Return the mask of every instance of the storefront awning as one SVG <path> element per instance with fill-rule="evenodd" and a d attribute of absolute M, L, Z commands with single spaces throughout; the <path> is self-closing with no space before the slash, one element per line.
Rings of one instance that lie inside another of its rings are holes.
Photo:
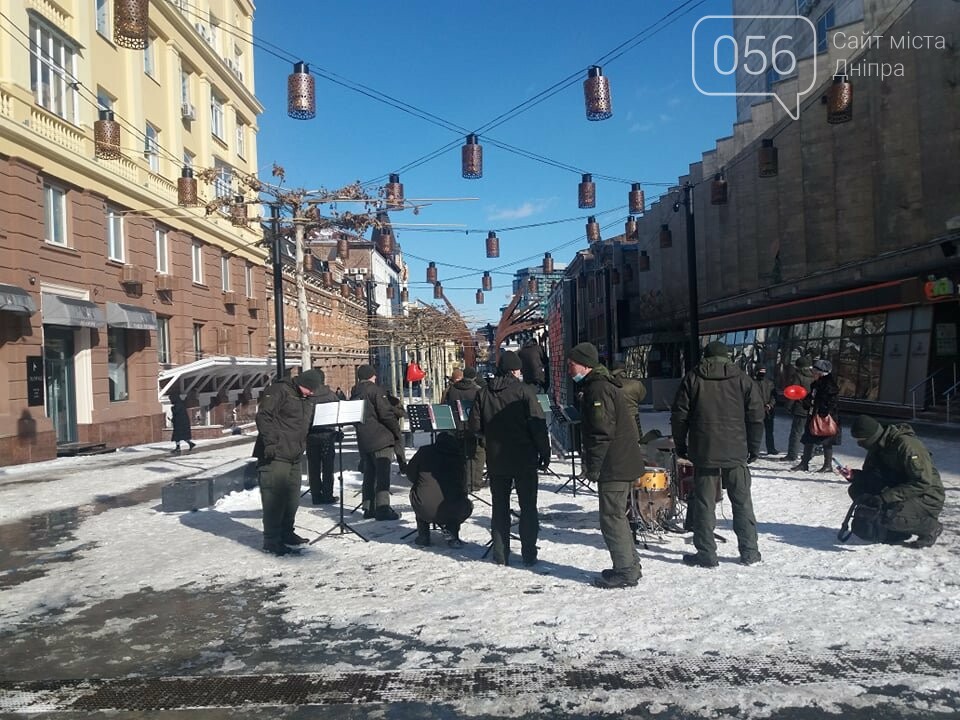
<path fill-rule="evenodd" d="M 195 390 L 202 393 L 216 394 L 220 392 L 230 393 L 246 390 L 257 396 L 261 390 L 272 382 L 276 374 L 276 360 L 265 358 L 222 356 L 215 356 L 163 370 L 159 374 L 159 396 L 161 400 L 172 389 L 176 389 L 183 397 Z M 298 363 L 292 360 L 287 363 L 287 367 L 295 367 Z M 201 396 L 201 405 L 206 404 Z"/>
<path fill-rule="evenodd" d="M 27 291 L 19 287 L 15 286 L 0 284 L 0 311 L 32 315 L 36 310 L 36 306 L 32 297 Z"/>
<path fill-rule="evenodd" d="M 51 294 L 42 293 L 42 315 L 44 324 L 59 325 L 77 327 L 98 328 L 106 326 L 106 321 L 103 313 L 95 303 L 74 298 Z"/>
<path fill-rule="evenodd" d="M 156 316 L 151 310 L 137 306 L 120 303 L 108 302 L 106 316 L 108 325 L 115 327 L 132 330 L 157 330 Z"/>

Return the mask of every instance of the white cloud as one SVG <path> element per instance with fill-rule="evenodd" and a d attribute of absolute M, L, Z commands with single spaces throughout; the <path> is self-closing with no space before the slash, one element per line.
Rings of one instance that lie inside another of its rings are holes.
<path fill-rule="evenodd" d="M 492 221 L 507 220 L 516 220 L 530 217 L 545 210 L 550 203 L 550 200 L 534 200 L 530 201 L 526 201 L 517 207 L 500 209 L 495 207 L 489 209 L 488 220 Z"/>
<path fill-rule="evenodd" d="M 637 122 L 632 124 L 629 128 L 629 133 L 643 132 L 647 132 L 653 129 L 653 124 L 648 122 L 644 123 Z"/>

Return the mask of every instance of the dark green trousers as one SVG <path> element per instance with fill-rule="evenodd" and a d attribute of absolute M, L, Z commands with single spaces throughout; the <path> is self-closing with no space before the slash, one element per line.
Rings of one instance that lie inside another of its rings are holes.
<path fill-rule="evenodd" d="M 598 484 L 600 530 L 611 557 L 613 570 L 631 581 L 637 581 L 641 576 L 641 568 L 626 512 L 628 497 L 633 482 L 605 481 L 601 480 Z"/>
<path fill-rule="evenodd" d="M 716 484 L 719 479 L 725 487 L 732 506 L 733 528 L 736 535 L 741 558 L 758 556 L 757 530 L 751 495 L 751 475 L 746 464 L 729 468 L 695 468 L 694 490 L 688 500 L 689 521 L 694 534 L 694 545 L 699 555 L 711 560 L 716 560 L 716 543 L 714 537 L 716 522 Z"/>
<path fill-rule="evenodd" d="M 295 517 L 299 504 L 301 480 L 301 462 L 291 463 L 279 460 L 274 460 L 258 468 L 258 479 L 261 497 L 264 532 L 264 547 L 275 547 L 281 544 L 285 538 L 293 534 Z"/>

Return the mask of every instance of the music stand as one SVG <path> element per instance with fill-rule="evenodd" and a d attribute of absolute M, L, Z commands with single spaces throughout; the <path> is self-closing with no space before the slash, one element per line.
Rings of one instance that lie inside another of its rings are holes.
<path fill-rule="evenodd" d="M 433 436 L 438 432 L 446 431 L 456 433 L 458 429 L 453 413 L 453 409 L 448 404 L 432 404 L 428 406 L 431 420 Z"/>
<path fill-rule="evenodd" d="M 339 521 L 330 529 L 311 541 L 311 545 L 338 529 L 341 536 L 347 532 L 354 533 L 364 541 L 369 542 L 367 538 L 348 524 L 344 518 L 344 487 L 342 446 L 344 434 L 342 426 L 364 422 L 366 400 L 355 400 L 319 404 L 315 406 L 314 419 L 313 425 L 328 426 L 334 426 L 339 430 L 338 439 L 339 463 L 339 492 L 340 498 Z"/>
<path fill-rule="evenodd" d="M 576 444 L 576 427 L 581 421 L 579 410 L 572 405 L 562 407 L 556 406 L 558 421 L 568 428 L 568 435 L 570 442 L 570 449 L 569 456 L 571 464 L 571 470 L 567 481 L 557 488 L 556 492 L 560 492 L 569 485 L 572 491 L 573 496 L 576 497 L 578 485 L 583 492 L 596 494 L 596 490 L 590 486 L 588 482 L 579 476 L 576 470 L 576 459 L 577 455 Z"/>

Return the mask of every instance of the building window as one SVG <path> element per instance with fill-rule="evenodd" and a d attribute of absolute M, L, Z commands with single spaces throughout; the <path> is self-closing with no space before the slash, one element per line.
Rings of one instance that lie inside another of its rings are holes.
<path fill-rule="evenodd" d="M 144 71 L 149 77 L 156 79 L 156 51 L 155 47 L 157 39 L 155 37 L 149 36 L 147 40 L 147 44 L 143 51 Z"/>
<path fill-rule="evenodd" d="M 158 227 L 155 230 L 156 265 L 156 272 L 163 274 L 169 273 L 168 258 L 168 230 Z"/>
<path fill-rule="evenodd" d="M 149 166 L 151 172 L 155 173 L 159 173 L 160 169 L 160 159 L 159 152 L 160 148 L 159 137 L 159 130 L 147 122 L 145 133 L 145 137 L 144 154 Z"/>
<path fill-rule="evenodd" d="M 192 245 L 192 279 L 195 284 L 203 284 L 202 261 L 202 247 L 200 241 L 194 241 Z"/>
<path fill-rule="evenodd" d="M 214 188 L 216 197 L 221 198 L 232 199 L 232 192 L 233 168 L 229 165 L 217 159 L 214 159 L 214 166 L 216 173 L 214 180 Z"/>
<path fill-rule="evenodd" d="M 108 331 L 108 362 L 109 398 L 111 402 L 124 401 L 129 398 L 126 338 L 126 331 L 120 328 L 110 327 Z"/>
<path fill-rule="evenodd" d="M 66 191 L 62 188 L 44 183 L 44 192 L 45 232 L 45 240 L 52 244 L 64 246 L 68 245 L 66 226 Z"/>
<path fill-rule="evenodd" d="M 190 74 L 188 70 L 181 65 L 180 76 L 180 83 L 181 103 L 183 106 L 187 106 L 191 104 L 190 81 Z"/>
<path fill-rule="evenodd" d="M 241 158 L 245 158 L 245 126 L 242 119 L 238 113 L 236 116 L 236 154 Z"/>
<path fill-rule="evenodd" d="M 111 0 L 96 0 L 96 29 L 99 34 L 110 39 L 109 6 Z"/>
<path fill-rule="evenodd" d="M 215 91 L 211 91 L 211 130 L 213 135 L 222 141 L 226 140 L 225 128 L 224 107 L 226 100 L 218 95 Z"/>
<path fill-rule="evenodd" d="M 103 110 L 113 110 L 115 102 L 115 98 L 108 93 L 102 87 L 98 87 L 97 96 L 98 109 Z"/>
<path fill-rule="evenodd" d="M 108 205 L 106 213 L 107 239 L 107 251 L 108 259 L 119 262 L 124 262 L 124 228 L 122 211 L 117 207 Z"/>
<path fill-rule="evenodd" d="M 822 53 L 827 51 L 828 39 L 828 31 L 835 26 L 835 11 L 833 6 L 830 6 L 818 19 L 816 23 L 816 31 L 817 53 Z"/>
<path fill-rule="evenodd" d="M 76 76 L 76 50 L 74 45 L 58 32 L 31 15 L 30 24 L 31 56 L 31 88 L 37 104 L 67 121 L 76 124 L 78 115 L 78 86 L 74 80 Z"/>
<path fill-rule="evenodd" d="M 170 340 L 170 317 L 157 316 L 157 341 L 158 363 L 162 365 L 167 365 L 171 363 Z"/>
<path fill-rule="evenodd" d="M 223 254 L 221 258 L 222 291 L 226 292 L 231 291 L 230 266 L 229 255 Z"/>
<path fill-rule="evenodd" d="M 190 168 L 194 168 L 195 160 L 195 154 L 185 149 L 184 148 L 183 155 L 183 166 Z"/>
<path fill-rule="evenodd" d="M 203 325 L 199 323 L 193 323 L 193 345 L 195 360 L 201 360 L 203 356 L 202 333 Z"/>
<path fill-rule="evenodd" d="M 247 342 L 246 353 L 248 357 L 254 357 L 254 331 L 248 329 L 247 336 Z"/>
<path fill-rule="evenodd" d="M 253 268 L 250 263 L 246 263 L 244 269 L 245 293 L 247 298 L 252 298 L 254 293 L 253 280 Z"/>

